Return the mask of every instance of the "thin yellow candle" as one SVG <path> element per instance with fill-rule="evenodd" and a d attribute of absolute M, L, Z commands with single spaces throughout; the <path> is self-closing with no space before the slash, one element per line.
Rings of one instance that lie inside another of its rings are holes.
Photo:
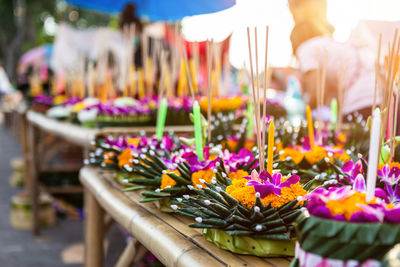
<path fill-rule="evenodd" d="M 197 93 L 198 89 L 197 83 L 197 79 L 196 75 L 197 77 L 195 62 L 193 59 L 190 59 L 189 62 L 189 66 L 192 79 L 192 84 L 194 91 L 194 93 Z"/>
<path fill-rule="evenodd" d="M 268 145 L 268 146 L 267 171 L 268 172 L 271 174 L 272 174 L 273 164 L 273 157 L 274 139 L 274 123 L 272 119 L 270 122 L 269 128 Z"/>
<path fill-rule="evenodd" d="M 130 89 L 130 95 L 134 97 L 136 95 L 137 91 L 137 82 L 135 78 L 135 67 L 133 64 L 130 69 L 129 75 Z"/>
<path fill-rule="evenodd" d="M 144 73 L 143 69 L 139 69 L 138 72 L 138 93 L 139 99 L 143 99 L 145 95 L 144 77 Z"/>
<path fill-rule="evenodd" d="M 308 107 L 307 105 L 306 112 L 308 127 L 308 133 L 310 141 L 310 145 L 312 149 L 314 146 L 314 134 L 313 121 L 311 113 L 311 109 L 309 105 Z"/>
<path fill-rule="evenodd" d="M 181 59 L 180 66 L 180 72 L 178 80 L 177 93 L 178 96 L 180 97 L 184 96 L 184 92 L 185 88 L 187 85 L 186 73 L 186 69 L 185 64 L 183 59 Z"/>

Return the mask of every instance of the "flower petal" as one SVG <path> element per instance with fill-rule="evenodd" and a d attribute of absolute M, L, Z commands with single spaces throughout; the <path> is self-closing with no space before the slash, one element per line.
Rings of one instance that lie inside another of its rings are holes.
<path fill-rule="evenodd" d="M 362 174 L 358 174 L 356 178 L 353 183 L 353 186 L 354 190 L 355 190 L 362 193 L 366 191 L 366 186 L 364 176 Z"/>
<path fill-rule="evenodd" d="M 283 182 L 280 186 L 281 188 L 284 187 L 290 187 L 290 185 L 298 183 L 300 181 L 300 177 L 296 175 L 292 175 L 292 176 Z"/>
<path fill-rule="evenodd" d="M 351 169 L 352 170 L 354 166 L 354 162 L 353 161 L 349 161 L 345 163 L 344 163 L 342 167 L 342 171 L 348 173 L 350 173 Z"/>

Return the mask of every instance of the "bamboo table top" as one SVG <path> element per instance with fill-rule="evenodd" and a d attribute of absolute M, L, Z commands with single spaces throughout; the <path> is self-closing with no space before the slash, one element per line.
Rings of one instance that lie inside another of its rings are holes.
<path fill-rule="evenodd" d="M 45 115 L 37 112 L 31 111 L 27 111 L 27 120 L 42 130 L 58 137 L 62 138 L 71 143 L 82 146 L 90 146 L 91 142 L 97 133 L 98 133 L 99 129 L 92 129 L 79 126 L 68 122 L 56 120 L 48 117 Z"/>
<path fill-rule="evenodd" d="M 154 203 L 139 203 L 141 196 L 139 192 L 123 192 L 121 186 L 115 182 L 113 178 L 114 172 L 101 170 L 102 169 L 91 167 L 84 167 L 80 172 L 80 179 L 85 188 L 90 191 L 105 211 L 109 214 L 131 234 L 157 257 L 161 262 L 167 266 L 185 266 L 189 267 L 202 266 L 226 266 L 259 267 L 268 266 L 285 267 L 290 265 L 290 258 L 264 258 L 235 254 L 221 249 L 206 240 L 202 235 L 200 229 L 189 228 L 188 224 L 194 222 L 189 218 L 175 214 L 169 214 L 161 212 Z"/>

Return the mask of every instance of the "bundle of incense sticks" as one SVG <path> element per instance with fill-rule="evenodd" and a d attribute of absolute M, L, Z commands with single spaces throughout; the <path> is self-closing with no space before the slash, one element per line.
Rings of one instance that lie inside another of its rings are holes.
<path fill-rule="evenodd" d="M 384 111 L 383 117 L 382 134 L 381 132 L 380 145 L 386 133 L 386 139 L 389 143 L 391 160 L 393 158 L 395 149 L 395 138 L 397 123 L 398 96 L 399 92 L 398 86 L 395 93 L 394 88 L 395 83 L 398 85 L 398 81 L 400 80 L 400 75 L 398 71 L 400 54 L 400 39 L 398 36 L 398 29 L 396 29 L 394 34 L 393 41 L 388 43 L 388 49 L 385 57 L 385 67 L 381 68 L 379 65 L 381 45 L 381 36 L 380 39 L 378 49 L 378 56 L 376 65 L 377 87 L 381 86 L 381 93 L 382 101 L 380 106 L 382 111 Z M 374 97 L 374 102 L 376 106 L 376 100 Z M 383 73 L 381 73 L 381 69 L 383 69 Z"/>
<path fill-rule="evenodd" d="M 254 30 L 255 40 L 255 51 L 256 79 L 254 79 L 253 63 L 252 58 L 250 31 L 249 27 L 247 27 L 248 46 L 249 50 L 250 66 L 252 93 L 255 113 L 256 121 L 257 143 L 259 153 L 260 171 L 265 170 L 265 128 L 266 120 L 265 122 L 266 102 L 266 96 L 265 92 L 266 88 L 264 88 L 264 92 L 262 101 L 263 105 L 263 124 L 261 129 L 260 124 L 260 92 L 259 83 L 258 60 L 258 55 L 257 32 L 257 26 Z M 264 78 L 266 82 L 267 76 L 267 71 L 268 47 L 268 36 L 269 30 L 267 25 L 266 30 L 266 46 Z M 262 130 L 263 137 L 261 139 L 261 130 Z"/>

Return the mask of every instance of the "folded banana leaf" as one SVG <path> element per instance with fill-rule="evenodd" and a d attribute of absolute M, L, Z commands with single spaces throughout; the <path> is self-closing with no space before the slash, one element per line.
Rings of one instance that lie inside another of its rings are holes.
<path fill-rule="evenodd" d="M 295 241 L 294 239 L 288 240 L 275 240 L 256 238 L 251 237 L 243 235 L 239 236 L 232 236 L 221 230 L 213 229 L 204 229 L 203 234 L 207 240 L 213 243 L 220 248 L 236 253 L 241 254 L 253 255 L 263 257 L 273 257 L 290 256 L 294 256 Z"/>
<path fill-rule="evenodd" d="M 400 242 L 400 224 L 378 223 L 354 223 L 329 220 L 301 214 L 298 218 L 296 224 L 296 233 L 300 246 L 304 251 L 316 254 L 326 258 L 345 260 L 356 260 L 361 263 L 369 259 L 381 261 L 386 253 L 396 244 Z"/>

